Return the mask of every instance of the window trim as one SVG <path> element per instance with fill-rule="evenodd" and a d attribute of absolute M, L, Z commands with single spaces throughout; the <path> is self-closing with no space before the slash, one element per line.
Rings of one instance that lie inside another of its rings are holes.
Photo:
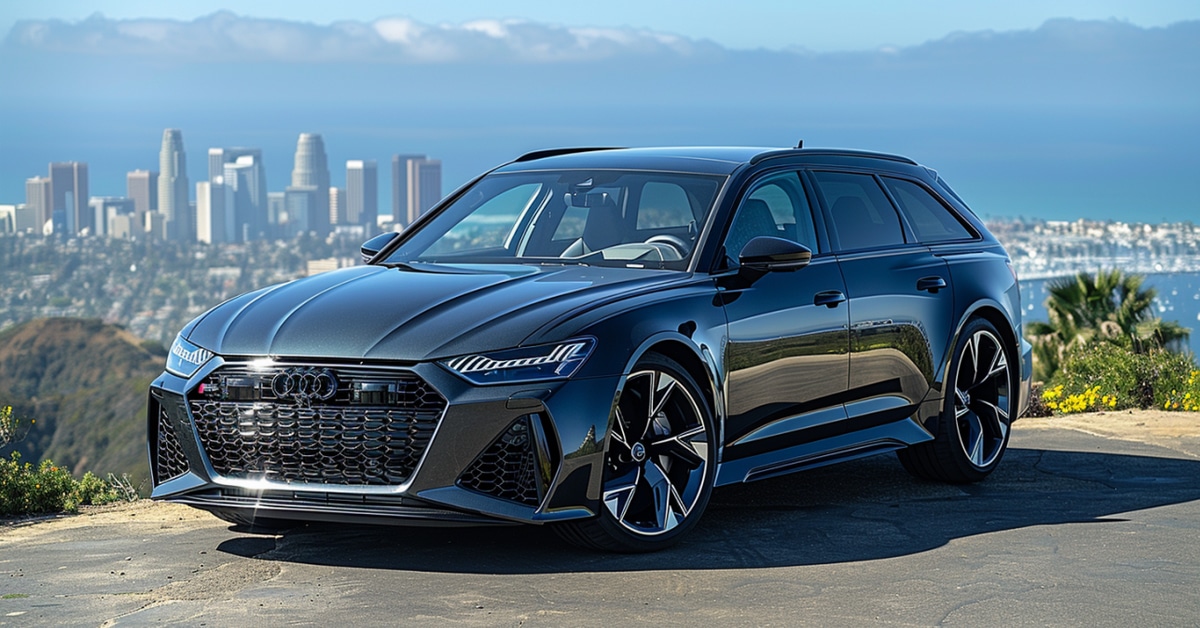
<path fill-rule="evenodd" d="M 902 219 L 911 232 L 915 243 L 930 246 L 967 242 L 978 241 L 983 238 L 974 227 L 967 221 L 943 198 L 928 186 L 917 180 L 907 177 L 889 174 L 877 174 L 876 176 L 880 181 L 881 186 Z M 911 222 L 907 213 L 903 206 L 895 196 L 884 180 L 889 178 L 910 183 L 922 189 L 932 197 L 967 233 L 968 237 L 927 242 L 920 239 L 915 228 L 911 228 Z"/>
<path fill-rule="evenodd" d="M 910 248 L 922 245 L 917 240 L 903 212 L 898 207 L 881 180 L 878 172 L 864 169 L 824 167 L 810 167 L 804 169 L 820 206 L 830 234 L 830 245 L 837 238 L 836 246 L 832 246 L 832 253 L 841 254 Z M 901 230 L 903 241 L 898 243 L 856 248 L 843 248 L 832 215 L 832 208 L 828 206 L 823 195 L 818 193 L 821 186 L 815 175 L 819 172 L 865 176 L 872 178 L 895 213 Z"/>

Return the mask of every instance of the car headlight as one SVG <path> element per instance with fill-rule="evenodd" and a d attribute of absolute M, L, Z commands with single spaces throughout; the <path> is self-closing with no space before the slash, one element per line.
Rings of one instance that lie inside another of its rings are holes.
<path fill-rule="evenodd" d="M 213 352 L 195 345 L 182 338 L 182 336 L 177 336 L 171 346 L 167 356 L 166 371 L 184 378 L 189 378 L 205 363 L 214 356 Z"/>
<path fill-rule="evenodd" d="M 484 354 L 474 354 L 441 361 L 441 365 L 463 378 L 477 385 L 502 384 L 568 378 L 575 374 L 590 355 L 595 345 L 595 339 L 584 337 L 550 345 L 543 345 Z"/>

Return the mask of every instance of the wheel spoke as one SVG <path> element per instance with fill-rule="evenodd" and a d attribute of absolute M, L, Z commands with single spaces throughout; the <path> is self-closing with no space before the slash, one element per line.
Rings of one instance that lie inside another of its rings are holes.
<path fill-rule="evenodd" d="M 963 390 L 956 388 L 955 393 L 956 400 L 955 409 L 956 418 L 960 418 L 970 411 L 969 404 L 969 396 Z"/>
<path fill-rule="evenodd" d="M 649 414 L 651 421 L 660 421 L 666 418 L 663 414 L 663 410 L 676 388 L 677 384 L 676 380 L 670 376 L 664 373 L 658 373 L 654 386 Z M 669 426 L 659 424 L 664 428 L 669 429 Z"/>
<path fill-rule="evenodd" d="M 984 424 L 985 430 L 988 431 L 990 436 L 994 438 L 1003 438 L 1008 429 L 1009 421 L 1008 413 L 1002 409 L 999 405 L 986 401 L 981 401 L 980 405 L 987 409 L 991 420 Z"/>
<path fill-rule="evenodd" d="M 983 457 L 984 443 L 984 433 L 982 422 L 977 413 L 973 412 L 968 412 L 960 422 L 966 428 L 963 435 L 963 443 L 966 449 L 967 456 L 971 462 L 978 466 L 982 466 L 984 461 Z"/>
<path fill-rule="evenodd" d="M 629 401 L 621 401 L 628 406 L 628 411 L 623 413 L 627 420 L 623 436 L 626 438 L 626 443 L 630 445 L 642 439 L 650 430 L 650 425 L 653 415 L 650 410 L 653 406 L 654 391 L 656 378 L 654 372 L 647 371 L 632 374 L 626 384 L 626 390 L 622 396 L 629 395 Z"/>
<path fill-rule="evenodd" d="M 638 485 L 642 478 L 641 467 L 634 467 L 631 472 L 609 482 L 603 494 L 603 502 L 610 512 L 619 520 L 624 521 L 637 490 Z"/>
<path fill-rule="evenodd" d="M 651 450 L 661 455 L 668 456 L 694 469 L 706 463 L 708 459 L 708 452 L 707 443 L 703 441 L 704 429 L 701 425 L 692 429 L 677 435 L 651 443 Z M 697 442 L 690 440 L 698 436 L 701 437 L 701 441 Z"/>
<path fill-rule="evenodd" d="M 653 492 L 655 522 L 657 529 L 664 531 L 674 528 L 678 523 L 678 519 L 671 507 L 672 495 L 675 491 L 668 478 L 661 468 L 653 460 L 648 460 L 644 468 L 644 477 Z"/>
<path fill-rule="evenodd" d="M 616 415 L 613 424 L 613 429 L 611 433 L 612 440 L 622 445 L 627 451 L 631 446 L 625 432 L 625 423 L 622 411 L 618 406 L 615 410 Z"/>

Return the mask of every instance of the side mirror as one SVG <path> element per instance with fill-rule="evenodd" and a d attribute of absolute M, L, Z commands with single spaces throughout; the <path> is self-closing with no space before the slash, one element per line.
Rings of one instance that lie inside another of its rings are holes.
<path fill-rule="evenodd" d="M 363 263 L 367 263 L 372 259 L 383 249 L 401 234 L 394 232 L 388 232 L 376 236 L 361 245 L 360 252 Z"/>
<path fill-rule="evenodd" d="M 743 268 L 764 272 L 785 271 L 793 271 L 804 267 L 810 262 L 812 255 L 811 250 L 803 245 L 787 239 L 769 236 L 760 236 L 752 239 L 745 245 L 739 255 L 739 262 Z"/>

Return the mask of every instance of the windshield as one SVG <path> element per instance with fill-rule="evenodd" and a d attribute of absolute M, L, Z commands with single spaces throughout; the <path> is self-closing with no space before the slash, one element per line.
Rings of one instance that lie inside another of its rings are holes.
<path fill-rule="evenodd" d="M 406 234 L 405 242 L 385 260 L 384 264 L 439 263 L 571 263 L 684 270 L 695 248 L 697 237 L 724 177 L 661 172 L 598 170 L 571 170 L 493 174 L 482 179 L 415 233 Z"/>

